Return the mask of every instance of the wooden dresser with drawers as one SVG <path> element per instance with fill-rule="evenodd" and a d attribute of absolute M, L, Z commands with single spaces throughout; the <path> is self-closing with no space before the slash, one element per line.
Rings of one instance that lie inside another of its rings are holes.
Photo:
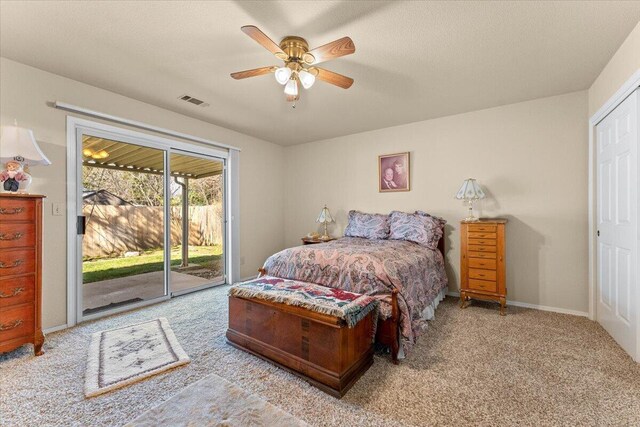
<path fill-rule="evenodd" d="M 508 220 L 498 218 L 494 219 L 482 219 L 471 222 L 461 221 L 461 263 L 460 304 L 462 308 L 466 307 L 467 301 L 473 298 L 496 301 L 500 303 L 500 314 L 505 315 L 506 302 L 505 257 L 505 226 Z"/>
<path fill-rule="evenodd" d="M 0 353 L 10 351 L 26 343 L 33 343 L 35 355 L 41 355 L 44 338 L 41 327 L 42 212 L 42 195 L 7 193 L 0 193 Z"/>

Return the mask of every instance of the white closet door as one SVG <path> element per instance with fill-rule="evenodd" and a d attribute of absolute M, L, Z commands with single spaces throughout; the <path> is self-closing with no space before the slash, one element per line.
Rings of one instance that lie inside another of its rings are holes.
<path fill-rule="evenodd" d="M 598 234 L 597 320 L 636 361 L 640 357 L 637 353 L 639 297 L 637 278 L 638 250 L 638 90 L 625 100 L 596 127 L 597 137 L 597 218 Z"/>

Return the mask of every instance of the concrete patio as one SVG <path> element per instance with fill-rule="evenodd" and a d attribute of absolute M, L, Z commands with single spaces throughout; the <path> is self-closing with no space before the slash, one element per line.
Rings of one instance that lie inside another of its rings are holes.
<path fill-rule="evenodd" d="M 163 271 L 157 271 L 132 276 L 89 283 L 83 285 L 83 310 L 93 312 L 100 308 L 110 306 L 116 306 L 125 302 L 132 302 L 148 300 L 164 295 Z M 172 292 L 179 292 L 214 283 L 218 283 L 224 280 L 222 276 L 211 279 L 207 279 L 187 274 L 171 271 L 170 275 L 171 287 Z"/>

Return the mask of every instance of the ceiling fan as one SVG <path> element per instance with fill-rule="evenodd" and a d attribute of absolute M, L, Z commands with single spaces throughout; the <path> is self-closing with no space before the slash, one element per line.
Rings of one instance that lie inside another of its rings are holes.
<path fill-rule="evenodd" d="M 309 89 L 314 83 L 316 78 L 347 90 L 353 84 L 354 80 L 346 76 L 315 66 L 320 63 L 343 56 L 355 53 L 355 45 L 349 37 L 344 37 L 319 47 L 310 50 L 307 41 L 301 37 L 295 36 L 286 36 L 278 45 L 255 26 L 242 26 L 242 31 L 272 53 L 277 58 L 285 62 L 282 67 L 270 66 L 233 73 L 230 76 L 236 80 L 274 73 L 277 82 L 283 86 L 287 101 L 294 102 L 298 100 L 300 95 L 300 85 L 305 89 Z"/>

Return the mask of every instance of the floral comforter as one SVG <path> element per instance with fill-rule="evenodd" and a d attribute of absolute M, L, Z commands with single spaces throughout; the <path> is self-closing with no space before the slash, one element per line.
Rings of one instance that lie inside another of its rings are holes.
<path fill-rule="evenodd" d="M 382 300 L 381 311 L 383 318 L 389 313 L 388 296 L 393 289 L 397 289 L 400 315 L 400 331 L 405 355 L 409 354 L 418 337 L 426 328 L 426 321 L 421 313 L 430 306 L 442 289 L 447 287 L 448 283 L 442 254 L 437 250 L 432 250 L 412 242 L 400 240 L 373 240 L 351 237 L 345 237 L 331 242 L 289 248 L 275 254 L 268 258 L 264 266 L 268 275 L 288 279 L 299 280 L 377 297 Z"/>

